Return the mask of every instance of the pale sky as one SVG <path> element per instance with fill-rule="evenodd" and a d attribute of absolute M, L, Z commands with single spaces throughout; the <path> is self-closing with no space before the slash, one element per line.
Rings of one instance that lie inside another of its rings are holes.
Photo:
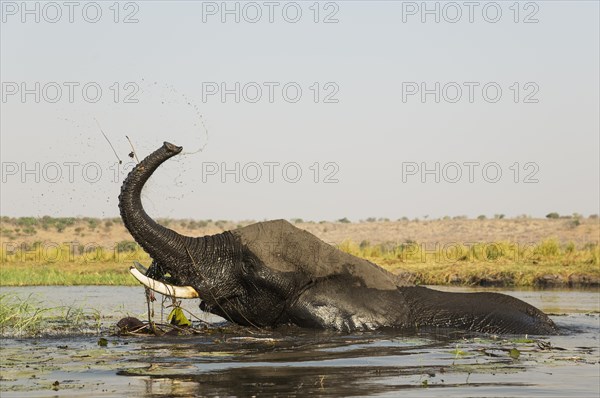
<path fill-rule="evenodd" d="M 129 136 L 141 158 L 166 141 L 183 146 L 186 154 L 170 160 L 152 177 L 143 196 L 148 213 L 157 217 L 236 220 L 286 218 L 313 220 L 418 217 L 518 215 L 544 216 L 549 212 L 590 214 L 599 213 L 599 84 L 599 2 L 593 1 L 481 2 L 428 2 L 424 11 L 421 2 L 253 2 L 229 2 L 225 11 L 221 2 L 119 2 L 75 2 L 71 9 L 62 2 L 46 3 L 2 1 L 0 72 L 2 82 L 0 155 L 2 165 L 1 216 L 118 216 L 117 198 L 125 172 L 97 126 L 101 125 L 122 160 L 128 162 Z"/>

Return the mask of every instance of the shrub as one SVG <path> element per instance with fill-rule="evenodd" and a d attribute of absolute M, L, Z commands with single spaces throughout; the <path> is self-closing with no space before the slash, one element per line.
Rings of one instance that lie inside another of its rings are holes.
<path fill-rule="evenodd" d="M 47 216 L 43 216 L 40 221 L 41 223 L 41 225 L 44 230 L 48 230 L 48 229 L 53 223 L 53 219 L 49 216 L 45 215 Z"/>
<path fill-rule="evenodd" d="M 30 235 L 35 235 L 36 233 L 36 229 L 31 226 L 26 226 L 23 230 L 24 233 Z"/>
<path fill-rule="evenodd" d="M 88 226 L 90 230 L 94 230 L 99 224 L 99 220 L 91 218 L 89 219 L 87 219 Z"/>
<path fill-rule="evenodd" d="M 58 232 L 62 232 L 64 231 L 66 227 L 73 225 L 76 221 L 72 218 L 54 218 L 56 219 L 52 219 L 52 225 L 53 223 L 55 227 L 57 231 Z"/>
<path fill-rule="evenodd" d="M 344 218 L 337 220 L 338 222 L 343 223 L 349 223 L 352 221 L 348 220 L 345 216 Z"/>
<path fill-rule="evenodd" d="M 19 217 L 16 223 L 18 226 L 27 227 L 31 227 L 36 226 L 38 225 L 38 221 L 36 218 L 32 217 Z"/>
<path fill-rule="evenodd" d="M 485 220 L 487 217 L 484 215 L 480 215 L 476 218 L 479 220 Z"/>
<path fill-rule="evenodd" d="M 546 215 L 546 218 L 551 219 L 557 219 L 561 216 L 556 212 L 551 212 Z"/>
<path fill-rule="evenodd" d="M 133 252 L 137 250 L 138 246 L 136 242 L 132 241 L 122 241 L 117 243 L 116 247 L 116 251 L 119 253 L 126 252 Z"/>

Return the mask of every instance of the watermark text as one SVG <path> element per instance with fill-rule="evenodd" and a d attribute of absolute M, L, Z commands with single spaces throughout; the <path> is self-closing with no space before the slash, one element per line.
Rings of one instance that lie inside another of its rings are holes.
<path fill-rule="evenodd" d="M 537 175 L 539 171 L 539 165 L 534 162 L 524 162 L 526 163 L 515 162 L 507 167 L 503 167 L 499 162 L 486 162 L 484 163 L 471 161 L 465 162 L 448 162 L 444 163 L 438 162 L 429 163 L 425 162 L 402 162 L 402 182 L 406 183 L 410 181 L 418 181 L 422 183 L 458 183 L 462 182 L 473 183 L 480 182 L 493 183 L 497 183 L 504 179 L 509 178 L 515 183 L 539 183 Z"/>
<path fill-rule="evenodd" d="M 86 103 L 98 103 L 104 98 L 116 103 L 139 103 L 138 94 L 140 90 L 139 85 L 135 82 L 114 82 L 109 85 L 91 81 L 85 82 L 71 81 L 55 82 L 57 81 L 45 82 L 25 82 L 5 81 L 1 83 L 1 99 L 2 103 L 16 102 L 27 103 L 73 103 L 82 101 Z"/>
<path fill-rule="evenodd" d="M 47 23 L 51 24 L 62 23 L 75 23 L 82 22 L 94 24 L 105 20 L 117 23 L 123 23 L 130 24 L 139 22 L 138 16 L 140 8 L 138 2 L 125 2 L 115 1 L 111 2 L 77 1 L 65 1 L 61 2 L 51 1 L 2 1 L 0 3 L 1 23 L 11 23 L 15 22 L 24 23 Z"/>

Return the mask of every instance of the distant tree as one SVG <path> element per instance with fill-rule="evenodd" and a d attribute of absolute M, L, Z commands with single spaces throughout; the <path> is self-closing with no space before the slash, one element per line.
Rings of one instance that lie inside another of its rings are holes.
<path fill-rule="evenodd" d="M 556 212 L 551 212 L 546 215 L 546 218 L 551 219 L 557 219 L 561 216 Z"/>
<path fill-rule="evenodd" d="M 343 223 L 351 223 L 350 219 L 349 221 L 345 216 L 344 218 L 337 220 L 338 222 Z"/>
<path fill-rule="evenodd" d="M 487 217 L 484 215 L 480 215 L 476 218 L 479 220 L 485 220 Z"/>

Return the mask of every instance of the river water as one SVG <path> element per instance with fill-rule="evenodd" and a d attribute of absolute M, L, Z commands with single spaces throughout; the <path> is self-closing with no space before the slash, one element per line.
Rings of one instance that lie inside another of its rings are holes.
<path fill-rule="evenodd" d="M 36 396 L 108 397 L 113 396 L 369 396 L 393 397 L 398 396 L 437 397 L 469 396 L 558 397 L 598 397 L 600 393 L 600 295 L 598 290 L 527 290 L 435 288 L 456 291 L 495 290 L 523 299 L 550 314 L 563 333 L 558 336 L 494 336 L 445 330 L 413 331 L 409 333 L 393 330 L 347 334 L 287 327 L 274 330 L 260 330 L 223 325 L 218 318 L 199 312 L 197 300 L 187 301 L 184 306 L 212 325 L 202 334 L 176 337 L 125 337 L 112 334 L 113 327 L 120 318 L 130 315 L 145 319 L 147 315 L 143 288 L 137 287 L 87 286 L 83 287 L 36 287 L 2 288 L 3 300 L 26 299 L 40 308 L 54 308 L 39 313 L 48 320 L 40 323 L 37 331 L 2 330 L 0 358 L 0 396 L 5 397 Z M 160 320 L 160 305 L 155 304 L 155 319 Z M 101 338 L 106 339 L 107 346 L 98 345 Z"/>

